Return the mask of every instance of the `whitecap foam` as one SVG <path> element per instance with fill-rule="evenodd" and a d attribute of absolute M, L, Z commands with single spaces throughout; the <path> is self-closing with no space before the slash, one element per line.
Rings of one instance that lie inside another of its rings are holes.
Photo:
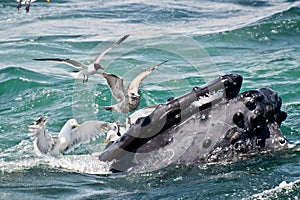
<path fill-rule="evenodd" d="M 39 167 L 49 169 L 56 169 L 71 172 L 87 174 L 106 174 L 110 173 L 109 168 L 110 163 L 101 161 L 97 158 L 98 153 L 82 155 L 62 155 L 58 157 L 54 157 L 49 155 L 38 156 L 34 154 L 33 144 L 28 141 L 23 140 L 18 144 L 0 153 L 0 169 L 3 174 L 7 173 L 20 172 L 30 169 Z"/>
<path fill-rule="evenodd" d="M 44 161 L 49 167 L 66 171 L 79 173 L 86 174 L 106 174 L 110 173 L 109 168 L 110 163 L 100 161 L 96 155 L 63 155 L 65 156 L 57 157 L 52 157 L 50 156 L 44 157 L 43 163 Z"/>
<path fill-rule="evenodd" d="M 272 198 L 270 197 L 277 198 L 279 193 L 283 193 L 287 195 L 292 192 L 296 190 L 295 189 L 300 187 L 300 181 L 298 178 L 298 180 L 288 183 L 286 181 L 282 181 L 279 185 L 274 188 L 269 189 L 257 194 L 256 194 L 246 199 L 254 199 L 258 200 L 269 199 Z M 298 197 L 296 197 L 293 199 L 298 199 Z"/>

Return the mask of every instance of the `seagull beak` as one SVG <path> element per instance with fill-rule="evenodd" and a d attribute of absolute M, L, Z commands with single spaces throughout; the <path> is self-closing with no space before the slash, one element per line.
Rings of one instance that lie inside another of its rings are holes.
<path fill-rule="evenodd" d="M 80 124 L 75 124 L 76 127 L 80 127 Z"/>
<path fill-rule="evenodd" d="M 50 3 L 50 0 L 47 0 L 48 3 Z"/>
<path fill-rule="evenodd" d="M 110 142 L 110 139 L 108 137 L 104 142 L 105 144 L 106 142 L 106 144 Z"/>

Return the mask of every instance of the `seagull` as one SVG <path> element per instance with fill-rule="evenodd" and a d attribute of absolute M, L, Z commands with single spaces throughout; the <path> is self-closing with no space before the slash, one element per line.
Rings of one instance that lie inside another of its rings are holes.
<path fill-rule="evenodd" d="M 130 36 L 129 34 L 124 36 L 123 37 L 114 43 L 109 47 L 99 54 L 91 64 L 87 65 L 84 64 L 78 61 L 68 58 L 48 58 L 34 59 L 32 60 L 41 61 L 49 61 L 62 62 L 80 70 L 74 71 L 72 71 L 76 73 L 76 77 L 82 77 L 83 75 L 83 83 L 87 82 L 88 80 L 89 75 L 93 75 L 96 74 L 99 69 L 105 69 L 99 63 L 100 59 L 109 51 L 113 48 L 121 43 L 129 37 Z"/>
<path fill-rule="evenodd" d="M 127 90 L 125 92 L 123 81 L 123 79 L 117 75 L 105 73 L 97 73 L 99 74 L 105 78 L 110 89 L 112 93 L 115 98 L 119 103 L 116 104 L 111 106 L 103 106 L 104 109 L 111 111 L 116 111 L 127 114 L 132 111 L 136 109 L 139 105 L 140 101 L 140 95 L 138 94 L 138 90 L 140 85 L 144 78 L 148 76 L 150 74 L 159 66 L 167 62 L 168 61 L 164 61 L 141 73 L 134 78 L 128 86 Z"/>
<path fill-rule="evenodd" d="M 111 130 L 115 131 L 119 129 L 118 125 L 116 123 L 112 123 L 94 120 L 84 122 L 82 125 L 79 125 L 75 119 L 69 119 L 62 128 L 57 137 L 53 137 L 46 129 L 46 120 L 40 115 L 37 121 L 29 126 L 30 135 L 29 133 L 30 138 L 34 140 L 34 146 L 35 152 L 39 155 L 47 154 L 54 155 L 59 155 L 62 153 L 68 153 L 78 146 L 83 143 L 88 143 L 91 139 L 93 140 Z"/>
<path fill-rule="evenodd" d="M 17 7 L 18 11 L 22 6 L 22 4 L 26 4 L 26 9 L 25 7 L 26 12 L 29 12 L 30 7 L 31 3 L 37 1 L 35 0 L 15 0 L 20 3 L 17 5 Z M 48 4 L 50 1 L 51 0 L 47 0 Z"/>
<path fill-rule="evenodd" d="M 104 143 L 114 142 L 115 141 L 120 138 L 121 134 L 120 133 L 113 130 L 111 130 L 107 132 L 107 136 L 105 141 Z"/>
<path fill-rule="evenodd" d="M 120 128 L 119 131 L 111 130 L 107 132 L 107 136 L 105 142 L 103 142 L 107 144 L 106 145 L 105 149 L 106 149 L 122 136 L 126 131 L 125 127 L 118 127 Z"/>

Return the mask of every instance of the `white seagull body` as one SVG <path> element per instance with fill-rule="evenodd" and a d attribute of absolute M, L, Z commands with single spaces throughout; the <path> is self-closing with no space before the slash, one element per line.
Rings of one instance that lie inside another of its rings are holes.
<path fill-rule="evenodd" d="M 115 123 L 111 123 L 100 121 L 94 120 L 85 122 L 80 126 L 75 119 L 69 119 L 65 124 L 61 130 L 57 137 L 53 137 L 46 129 L 46 120 L 40 117 L 34 124 L 29 125 L 29 129 L 30 133 L 29 135 L 34 141 L 34 146 L 35 152 L 39 155 L 45 154 L 58 155 L 61 153 L 67 153 L 69 152 L 83 143 L 88 143 L 92 139 L 94 139 L 106 133 L 111 130 L 118 130 L 118 125 Z M 74 125 L 78 128 L 73 129 Z"/>
<path fill-rule="evenodd" d="M 141 73 L 134 78 L 128 86 L 127 90 L 125 90 L 122 78 L 118 76 L 113 74 L 103 73 L 97 73 L 99 74 L 105 78 L 112 93 L 115 98 L 119 103 L 116 104 L 111 106 L 103 106 L 104 109 L 112 111 L 116 111 L 127 114 L 128 113 L 134 110 L 139 106 L 140 100 L 140 96 L 138 93 L 139 87 L 144 78 L 145 78 L 150 74 L 159 66 L 163 64 L 168 61 L 165 61 L 161 63 L 156 65 L 149 69 Z"/>
<path fill-rule="evenodd" d="M 74 71 L 76 74 L 75 78 L 82 77 L 83 77 L 83 82 L 87 82 L 90 75 L 93 75 L 97 73 L 99 69 L 104 69 L 99 63 L 99 62 L 104 55 L 113 48 L 121 43 L 129 37 L 129 35 L 126 35 L 114 43 L 109 47 L 99 54 L 91 64 L 87 65 L 75 60 L 67 58 L 47 58 L 35 59 L 33 60 L 40 61 L 49 61 L 62 62 L 71 66 L 75 68 L 79 69 L 79 71 Z"/>
<path fill-rule="evenodd" d="M 107 134 L 106 138 L 105 143 L 108 143 L 113 142 L 120 138 L 126 131 L 127 130 L 123 127 L 119 127 L 119 130 L 118 131 L 112 130 L 108 131 Z"/>

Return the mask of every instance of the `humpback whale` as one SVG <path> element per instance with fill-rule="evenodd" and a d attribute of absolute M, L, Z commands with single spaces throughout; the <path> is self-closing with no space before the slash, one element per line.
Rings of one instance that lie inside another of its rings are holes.
<path fill-rule="evenodd" d="M 286 112 L 281 111 L 282 100 L 277 93 L 268 88 L 263 88 L 256 90 L 251 90 L 240 93 L 243 77 L 238 74 L 226 74 L 202 86 L 194 87 L 191 92 L 177 98 L 171 98 L 165 103 L 156 105 L 148 115 L 139 117 L 122 136 L 104 149 L 98 157 L 100 161 L 110 162 L 110 170 L 113 172 L 124 172 L 153 170 L 165 167 L 171 164 L 182 164 L 209 163 L 223 161 L 235 161 L 239 159 L 278 149 L 286 148 L 288 144 L 288 140 L 282 133 L 280 129 L 281 123 L 285 120 L 287 116 Z"/>

